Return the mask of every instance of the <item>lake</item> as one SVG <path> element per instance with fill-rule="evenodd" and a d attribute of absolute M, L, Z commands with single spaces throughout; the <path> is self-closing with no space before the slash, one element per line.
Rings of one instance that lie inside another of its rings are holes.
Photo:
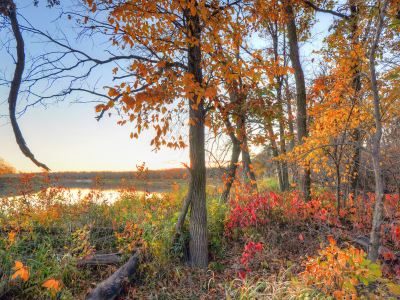
<path fill-rule="evenodd" d="M 82 198 L 91 192 L 95 186 L 92 180 L 62 180 L 59 184 L 63 187 L 67 188 L 66 194 L 69 199 L 73 201 Z M 140 194 L 144 194 L 146 191 L 150 194 L 158 194 L 165 193 L 171 191 L 171 186 L 166 184 L 161 186 L 159 183 L 152 185 L 147 185 L 143 183 L 137 183 L 133 185 L 134 191 Z M 102 192 L 102 199 L 106 199 L 110 203 L 114 202 L 118 198 L 120 194 L 117 188 L 122 183 L 115 183 L 106 182 L 101 185 L 100 189 L 95 189 Z M 0 188 L 0 198 L 10 195 L 9 191 L 11 191 L 15 194 L 16 190 L 10 186 L 6 185 L 1 187 Z M 128 182 L 126 186 L 132 186 Z M 39 189 L 39 185 L 37 188 Z"/>

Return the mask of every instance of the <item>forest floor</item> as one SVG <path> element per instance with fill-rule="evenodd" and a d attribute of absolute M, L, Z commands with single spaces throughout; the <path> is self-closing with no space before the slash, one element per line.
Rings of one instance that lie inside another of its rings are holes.
<path fill-rule="evenodd" d="M 339 211 L 334 206 L 335 195 L 324 190 L 314 191 L 312 201 L 305 203 L 297 191 L 282 193 L 276 192 L 276 184 L 269 179 L 259 183 L 259 193 L 252 193 L 245 187 L 237 185 L 228 204 L 220 200 L 220 188 L 207 187 L 208 232 L 210 265 L 206 271 L 188 266 L 187 259 L 189 238 L 188 229 L 189 220 L 186 221 L 180 243 L 172 248 L 170 242 L 186 190 L 176 185 L 171 193 L 147 197 L 135 192 L 134 187 L 125 186 L 119 189 L 120 199 L 110 204 L 99 189 L 73 202 L 67 200 L 68 190 L 48 182 L 51 187 L 34 194 L 28 193 L 35 186 L 35 175 L 20 175 L 16 189 L 22 197 L 3 197 L 0 204 L 0 299 L 84 299 L 85 295 L 116 271 L 135 252 L 140 253 L 141 263 L 134 283 L 126 288 L 121 299 L 399 299 L 399 261 L 395 253 L 400 249 L 399 199 L 398 195 L 387 195 L 382 240 L 389 252 L 382 253 L 381 262 L 374 264 L 367 260 L 362 247 L 352 242 L 354 235 L 367 236 L 371 226 L 374 198 L 372 194 L 346 201 L 347 206 Z M 95 255 L 115 253 L 120 259 L 120 264 L 100 265 L 85 264 Z"/>

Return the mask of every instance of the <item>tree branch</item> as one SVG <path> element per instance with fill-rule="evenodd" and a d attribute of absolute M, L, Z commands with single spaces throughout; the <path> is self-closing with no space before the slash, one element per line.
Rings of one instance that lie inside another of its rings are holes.
<path fill-rule="evenodd" d="M 8 12 L 8 16 L 11 22 L 12 30 L 16 40 L 17 56 L 17 60 L 13 80 L 12 80 L 8 99 L 9 105 L 9 110 L 10 118 L 16 141 L 20 148 L 23 154 L 39 167 L 43 168 L 48 171 L 51 171 L 45 164 L 41 163 L 34 158 L 34 156 L 27 146 L 18 125 L 15 114 L 18 95 L 23 73 L 25 64 L 24 42 L 21 34 L 19 29 L 19 25 L 16 16 L 15 8 L 15 4 L 11 1 L 9 2 L 13 4 L 9 6 Z"/>
<path fill-rule="evenodd" d="M 322 9 L 316 6 L 312 3 L 309 1 L 304 1 L 305 4 L 312 8 L 316 11 L 324 13 L 332 14 L 332 15 L 340 17 L 349 21 L 350 17 L 344 14 L 334 11 L 330 10 Z"/>

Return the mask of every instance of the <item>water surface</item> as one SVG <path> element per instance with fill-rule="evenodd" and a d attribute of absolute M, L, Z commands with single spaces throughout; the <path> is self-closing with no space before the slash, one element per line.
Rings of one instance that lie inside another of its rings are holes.
<path fill-rule="evenodd" d="M 65 192 L 65 198 L 72 200 L 72 201 L 84 198 L 86 196 L 92 191 L 101 192 L 101 200 L 107 200 L 110 204 L 120 197 L 120 191 L 117 186 L 121 186 L 121 183 L 104 183 L 99 186 L 95 186 L 92 180 L 67 180 L 59 183 L 63 187 L 68 188 Z M 143 183 L 139 183 L 132 185 L 128 183 L 125 185 L 128 186 L 138 194 L 159 194 L 168 192 L 172 189 L 168 184 L 162 185 L 159 184 L 155 185 L 150 185 Z M 12 187 L 8 185 L 3 185 L 5 186 L 0 187 L 0 197 L 10 196 L 10 190 L 15 196 L 16 190 Z M 39 190 L 40 186 L 35 186 L 36 189 Z"/>

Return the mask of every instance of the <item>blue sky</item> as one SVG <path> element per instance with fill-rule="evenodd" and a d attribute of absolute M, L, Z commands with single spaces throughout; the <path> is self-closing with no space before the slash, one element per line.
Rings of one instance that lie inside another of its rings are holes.
<path fill-rule="evenodd" d="M 133 129 L 131 124 L 120 126 L 116 124 L 119 119 L 116 115 L 110 118 L 106 115 L 99 123 L 95 119 L 94 104 L 70 104 L 69 101 L 75 100 L 75 96 L 69 96 L 66 101 L 45 107 L 41 106 L 30 108 L 18 120 L 22 132 L 28 146 L 38 160 L 48 165 L 52 171 L 90 171 L 113 170 L 117 171 L 136 170 L 135 165 L 144 162 L 150 169 L 160 169 L 174 167 L 181 167 L 180 162 L 188 163 L 188 151 L 174 151 L 170 149 L 162 149 L 155 154 L 149 144 L 154 134 L 145 131 L 138 139 L 130 139 L 129 135 Z M 20 171 L 41 171 L 30 160 L 23 155 L 15 141 L 11 126 L 5 118 L 1 118 L 0 123 L 0 135 L 1 139 L 0 156 L 7 160 Z M 59 9 L 47 9 L 43 0 L 36 9 L 33 5 L 21 6 L 28 1 L 17 1 L 20 13 L 35 27 L 52 32 L 54 26 L 52 22 L 60 13 Z M 3 51 L 0 56 L 5 57 L 0 66 L 1 70 L 7 69 L 9 77 L 12 76 L 14 68 L 12 58 Z M 40 52 L 44 44 L 34 44 L 27 34 L 24 34 L 26 45 L 31 54 Z M 60 25 L 66 33 L 73 35 L 70 23 L 63 21 Z M 8 99 L 8 89 L 0 86 L 1 99 Z M 7 103 L 3 103 L 0 107 L 0 114 L 7 114 L 8 108 Z M 90 47 L 94 52 L 92 43 L 86 43 L 85 48 Z M 22 109 L 26 103 L 19 102 L 18 108 Z M 20 19 L 20 24 L 24 22 Z"/>
<path fill-rule="evenodd" d="M 155 153 L 149 145 L 154 133 L 150 131 L 142 133 L 138 139 L 130 139 L 129 136 L 133 129 L 131 124 L 122 126 L 117 125 L 118 117 L 113 115 L 110 119 L 107 115 L 99 123 L 95 119 L 94 104 L 69 104 L 76 98 L 70 95 L 65 101 L 45 107 L 41 106 L 30 108 L 19 119 L 19 125 L 28 146 L 38 160 L 48 165 L 52 171 L 99 171 L 104 170 L 123 171 L 136 170 L 135 165 L 144 162 L 151 169 L 161 169 L 181 166 L 180 162 L 189 163 L 188 151 L 176 151 L 165 148 Z M 41 170 L 22 154 L 17 145 L 11 127 L 6 118 L 0 118 L 0 135 L 1 141 L 0 156 L 7 160 L 20 171 L 28 172 Z M 58 8 L 49 9 L 45 7 L 45 0 L 40 1 L 38 9 L 31 4 L 26 6 L 27 0 L 16 1 L 20 12 L 33 26 L 51 33 L 57 29 L 52 21 L 56 19 L 60 12 Z M 318 48 L 322 37 L 332 19 L 330 16 L 321 15 L 322 22 L 317 24 L 314 32 L 323 32 L 316 41 L 317 45 L 308 45 L 301 47 L 306 61 L 310 58 L 308 54 L 314 46 Z M 12 59 L 3 49 L 0 53 L 3 58 L 0 67 L 0 71 L 6 71 L 7 76 L 11 78 L 14 68 Z M 25 32 L 24 37 L 28 51 L 33 55 L 43 50 L 44 44 L 35 43 Z M 0 115 L 7 114 L 7 106 L 8 88 L 0 87 L 1 100 Z M 67 35 L 74 36 L 70 21 L 60 21 L 60 26 Z M 86 41 L 84 45 L 85 49 L 101 56 L 91 42 Z M 102 85 L 106 84 L 112 76 L 111 71 L 103 70 Z M 64 11 L 71 1 L 63 0 Z M 20 100 L 18 108 L 22 109 L 26 103 Z M 0 34 L 5 33 L 3 28 Z M 24 21 L 19 17 L 20 23 Z M 11 48 L 11 52 L 16 50 Z"/>

